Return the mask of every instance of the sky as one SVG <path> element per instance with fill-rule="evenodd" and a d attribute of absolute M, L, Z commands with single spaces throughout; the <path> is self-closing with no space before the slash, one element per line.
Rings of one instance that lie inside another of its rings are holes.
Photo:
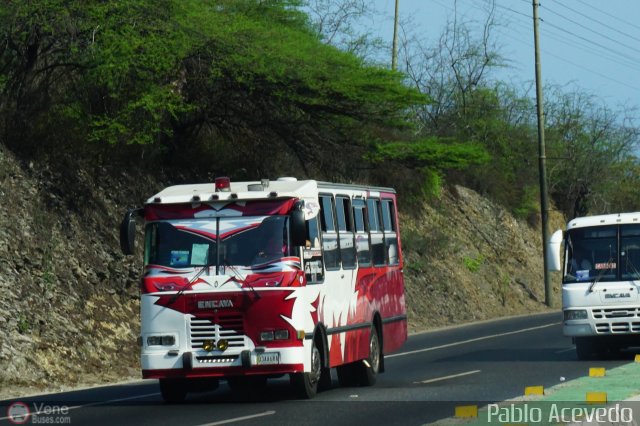
<path fill-rule="evenodd" d="M 541 19 L 539 28 L 542 77 L 545 86 L 553 84 L 593 94 L 612 108 L 640 106 L 640 0 L 540 0 L 539 15 Z M 495 30 L 495 39 L 502 55 L 510 66 L 499 71 L 497 76 L 517 84 L 535 81 L 533 21 L 533 11 L 532 0 L 495 0 L 495 17 L 499 25 Z M 482 24 L 487 19 L 487 7 L 492 0 L 398 0 L 400 20 L 411 22 L 410 28 L 435 44 L 449 20 L 456 16 L 458 21 Z M 395 0 L 372 0 L 381 15 L 373 23 L 371 29 L 385 39 L 392 39 Z"/>

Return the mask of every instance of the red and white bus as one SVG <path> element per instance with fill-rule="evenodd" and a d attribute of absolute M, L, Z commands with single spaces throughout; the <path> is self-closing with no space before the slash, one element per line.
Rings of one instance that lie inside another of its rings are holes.
<path fill-rule="evenodd" d="M 144 208 L 127 211 L 120 228 L 121 246 L 125 255 L 134 253 L 135 219 L 140 216 L 145 222 L 144 273 L 141 283 L 141 362 L 143 378 L 159 378 L 162 397 L 169 402 L 179 402 L 190 392 L 215 388 L 221 378 L 233 389 L 265 384 L 267 378 L 289 374 L 292 385 L 302 398 L 312 398 L 319 388 L 328 388 L 331 383 L 330 368 L 336 368 L 340 385 L 373 385 L 379 372 L 384 371 L 384 355 L 398 349 L 408 339 L 401 251 L 395 190 L 387 188 L 282 178 L 273 181 L 231 182 L 229 178 L 216 178 L 215 183 L 172 186 L 149 198 Z"/>

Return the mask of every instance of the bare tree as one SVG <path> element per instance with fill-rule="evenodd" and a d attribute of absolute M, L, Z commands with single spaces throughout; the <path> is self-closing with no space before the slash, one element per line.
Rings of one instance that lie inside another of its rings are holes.
<path fill-rule="evenodd" d="M 553 162 L 549 172 L 550 191 L 557 205 L 570 217 L 582 216 L 588 213 L 601 213 L 608 212 L 612 193 L 625 174 L 625 168 L 617 167 L 631 159 L 637 163 L 636 153 L 640 142 L 640 130 L 635 123 L 635 110 L 628 108 L 613 110 L 601 103 L 593 96 L 580 92 L 563 93 L 557 87 L 548 98 L 546 112 L 548 143 L 557 161 Z"/>
<path fill-rule="evenodd" d="M 380 16 L 379 12 L 367 0 L 305 0 L 303 4 L 308 13 L 318 35 L 325 43 L 333 45 L 344 51 L 350 52 L 364 59 L 374 60 L 380 53 L 382 48 L 386 46 L 382 39 L 374 35 L 372 31 L 367 28 L 366 21 Z"/>
<path fill-rule="evenodd" d="M 422 39 L 415 34 L 415 23 L 411 20 L 402 20 L 401 25 L 401 35 L 400 54 L 403 70 L 411 83 L 431 99 L 431 103 L 422 110 L 417 112 L 419 123 L 437 133 L 441 133 L 444 128 L 450 128 L 468 112 L 469 95 L 478 87 L 486 84 L 490 70 L 503 64 L 493 30 L 497 26 L 494 0 L 488 3 L 486 19 L 481 24 L 469 21 L 460 21 L 456 12 L 448 20 L 445 28 L 436 43 L 430 46 L 427 40 Z"/>

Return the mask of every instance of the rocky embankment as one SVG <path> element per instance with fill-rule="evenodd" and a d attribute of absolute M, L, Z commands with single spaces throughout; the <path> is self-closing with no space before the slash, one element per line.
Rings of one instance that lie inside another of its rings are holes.
<path fill-rule="evenodd" d="M 516 220 L 508 211 L 469 189 L 460 186 L 444 191 L 438 200 L 423 204 L 418 211 L 404 212 L 401 230 L 407 282 L 407 297 L 411 331 L 419 331 L 429 328 L 547 310 L 545 301 L 541 239 L 541 233 L 537 228 L 533 228 L 523 220 Z M 559 305 L 559 281 L 557 276 L 552 276 L 554 307 Z M 550 219 L 551 230 L 563 226 L 563 219 L 555 213 Z"/>

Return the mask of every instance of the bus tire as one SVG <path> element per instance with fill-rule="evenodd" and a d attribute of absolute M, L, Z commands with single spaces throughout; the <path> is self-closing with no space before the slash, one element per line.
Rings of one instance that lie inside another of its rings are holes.
<path fill-rule="evenodd" d="M 323 372 L 321 355 L 316 343 L 315 339 L 312 340 L 311 357 L 311 372 L 296 373 L 290 374 L 290 381 L 296 395 L 301 399 L 311 399 L 315 397 L 317 393 L 320 380 Z"/>
<path fill-rule="evenodd" d="M 358 368 L 357 377 L 358 381 L 361 386 L 373 386 L 376 382 L 380 368 L 382 356 L 382 352 L 380 344 L 380 340 L 378 332 L 375 326 L 371 328 L 369 343 L 369 356 L 364 360 L 356 364 Z"/>
<path fill-rule="evenodd" d="M 174 404 L 183 402 L 185 399 L 188 391 L 185 380 L 179 379 L 160 379 L 159 382 L 160 390 L 162 398 L 166 403 Z"/>

